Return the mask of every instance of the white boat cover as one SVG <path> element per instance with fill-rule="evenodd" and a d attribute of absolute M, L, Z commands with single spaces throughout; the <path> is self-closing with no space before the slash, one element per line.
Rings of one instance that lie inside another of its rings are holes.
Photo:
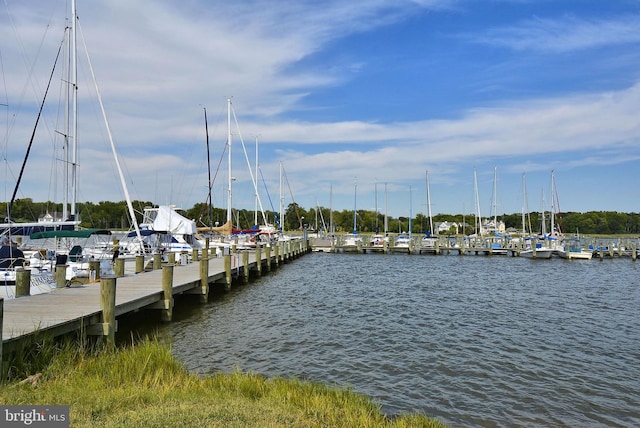
<path fill-rule="evenodd" d="M 153 222 L 152 228 L 156 231 L 165 231 L 171 234 L 181 234 L 196 235 L 197 230 L 195 221 L 189 219 L 181 215 L 169 206 L 165 205 L 160 205 L 158 209 L 156 217 Z"/>

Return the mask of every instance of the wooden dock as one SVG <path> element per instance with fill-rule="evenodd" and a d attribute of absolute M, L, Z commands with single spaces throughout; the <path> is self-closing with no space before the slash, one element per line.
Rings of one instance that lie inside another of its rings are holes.
<path fill-rule="evenodd" d="M 5 300 L 0 299 L 0 320 L 2 334 L 0 344 L 0 356 L 12 351 L 23 341 L 37 334 L 43 334 L 52 337 L 79 331 L 91 335 L 112 337 L 117 328 L 117 317 L 144 309 L 161 310 L 163 320 L 170 321 L 173 307 L 173 296 L 185 294 L 197 294 L 203 303 L 207 302 L 210 287 L 216 284 L 229 289 L 233 281 L 248 282 L 251 275 L 259 276 L 309 251 L 308 242 L 301 240 L 280 242 L 272 247 L 259 247 L 254 250 L 232 251 L 221 257 L 206 257 L 208 252 L 203 250 L 205 258 L 198 254 L 185 264 L 165 264 L 158 268 L 134 274 L 104 277 L 93 283 L 56 289 L 48 293 Z M 104 296 L 111 292 L 113 296 Z"/>

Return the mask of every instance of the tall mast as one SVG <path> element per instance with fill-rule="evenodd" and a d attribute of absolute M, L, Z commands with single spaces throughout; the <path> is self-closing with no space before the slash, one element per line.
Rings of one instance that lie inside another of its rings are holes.
<path fill-rule="evenodd" d="M 335 233 L 334 232 L 333 218 L 332 201 L 332 184 L 330 184 L 330 199 L 329 203 L 330 215 L 329 223 L 330 221 L 330 227 L 329 229 L 331 234 Z"/>
<path fill-rule="evenodd" d="M 72 153 L 71 190 L 72 194 L 71 203 L 71 216 L 74 221 L 76 219 L 77 185 L 78 179 L 77 175 L 78 157 L 78 140 L 77 142 L 78 132 L 77 95 L 77 49 L 76 26 L 77 22 L 76 7 L 76 0 L 72 0 L 72 12 L 71 35 L 71 46 L 72 50 L 71 59 L 72 68 L 71 73 L 72 103 Z"/>
<path fill-rule="evenodd" d="M 555 224 L 554 226 L 555 218 L 555 200 L 557 196 L 556 191 L 554 169 L 551 172 L 551 199 L 550 222 L 550 234 L 553 236 L 555 232 Z"/>
<path fill-rule="evenodd" d="M 205 123 L 206 143 L 207 154 L 208 176 L 208 188 L 209 210 L 209 218 L 210 228 L 214 227 L 213 226 L 213 218 L 212 195 L 212 187 L 211 176 L 210 153 L 209 140 L 208 127 L 208 123 L 207 116 L 206 107 L 204 107 L 204 117 Z"/>
<path fill-rule="evenodd" d="M 388 231 L 388 218 L 387 214 L 388 210 L 387 188 L 387 183 L 385 183 L 385 208 L 384 223 L 384 227 L 385 237 Z"/>
<path fill-rule="evenodd" d="M 231 100 L 230 97 L 227 101 L 228 107 L 227 121 L 228 129 L 228 134 L 227 138 L 228 146 L 228 190 L 227 213 L 227 221 L 233 224 L 232 215 L 232 183 L 233 179 L 232 174 L 232 145 L 231 122 Z"/>
<path fill-rule="evenodd" d="M 354 207 L 353 226 L 353 234 L 357 233 L 357 180 L 356 178 L 354 185 Z"/>
<path fill-rule="evenodd" d="M 282 234 L 284 231 L 284 201 L 283 180 L 283 166 L 281 160 L 279 164 L 280 172 L 280 230 Z"/>
<path fill-rule="evenodd" d="M 430 234 L 433 234 L 433 227 L 432 214 L 431 207 L 430 194 L 430 190 L 429 177 L 428 170 L 426 170 L 426 184 L 427 198 L 427 202 L 429 221 L 429 230 Z"/>
<path fill-rule="evenodd" d="M 255 200 L 254 221 L 254 225 L 258 226 L 258 203 L 259 199 L 258 194 L 258 188 L 256 184 L 255 189 Z M 256 134 L 255 141 L 255 161 L 256 181 L 259 167 L 258 158 L 258 137 Z"/>
<path fill-rule="evenodd" d="M 498 231 L 497 216 L 497 167 L 494 166 L 494 177 L 493 198 L 493 203 L 494 223 L 494 234 Z"/>
<path fill-rule="evenodd" d="M 375 233 L 377 234 L 379 233 L 378 218 L 378 213 L 377 194 L 377 181 L 376 181 L 374 186 L 375 200 L 375 214 L 376 218 L 375 219 Z"/>
<path fill-rule="evenodd" d="M 482 236 L 484 231 L 483 231 L 481 219 L 480 206 L 479 195 L 478 191 L 477 178 L 477 173 L 475 167 L 474 169 L 474 188 L 475 192 L 476 212 L 477 216 L 476 221 L 476 227 L 477 233 Z"/>
<path fill-rule="evenodd" d="M 409 229 L 408 233 L 410 238 L 412 235 L 412 188 L 410 184 L 409 189 L 410 206 L 409 219 Z"/>

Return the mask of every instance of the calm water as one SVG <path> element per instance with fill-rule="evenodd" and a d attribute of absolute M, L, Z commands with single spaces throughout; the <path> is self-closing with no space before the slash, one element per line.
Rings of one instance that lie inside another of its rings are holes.
<path fill-rule="evenodd" d="M 375 398 L 387 414 L 425 412 L 452 426 L 640 426 L 640 261 L 633 263 L 629 258 L 599 261 L 533 260 L 507 257 L 356 254 L 327 254 L 311 253 L 246 286 L 240 286 L 204 305 L 180 314 L 177 321 L 163 327 L 172 340 L 175 355 L 191 369 L 198 372 L 244 370 L 271 376 L 296 377 L 347 387 Z"/>

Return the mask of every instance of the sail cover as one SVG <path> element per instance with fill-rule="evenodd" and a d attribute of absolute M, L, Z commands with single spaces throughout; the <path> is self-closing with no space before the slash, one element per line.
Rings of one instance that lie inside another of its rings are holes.
<path fill-rule="evenodd" d="M 172 234 L 189 234 L 191 235 L 196 234 L 197 231 L 195 222 L 181 215 L 169 206 L 162 205 L 158 207 L 157 214 L 153 222 L 152 227 L 153 230 L 158 232 L 163 231 Z"/>

